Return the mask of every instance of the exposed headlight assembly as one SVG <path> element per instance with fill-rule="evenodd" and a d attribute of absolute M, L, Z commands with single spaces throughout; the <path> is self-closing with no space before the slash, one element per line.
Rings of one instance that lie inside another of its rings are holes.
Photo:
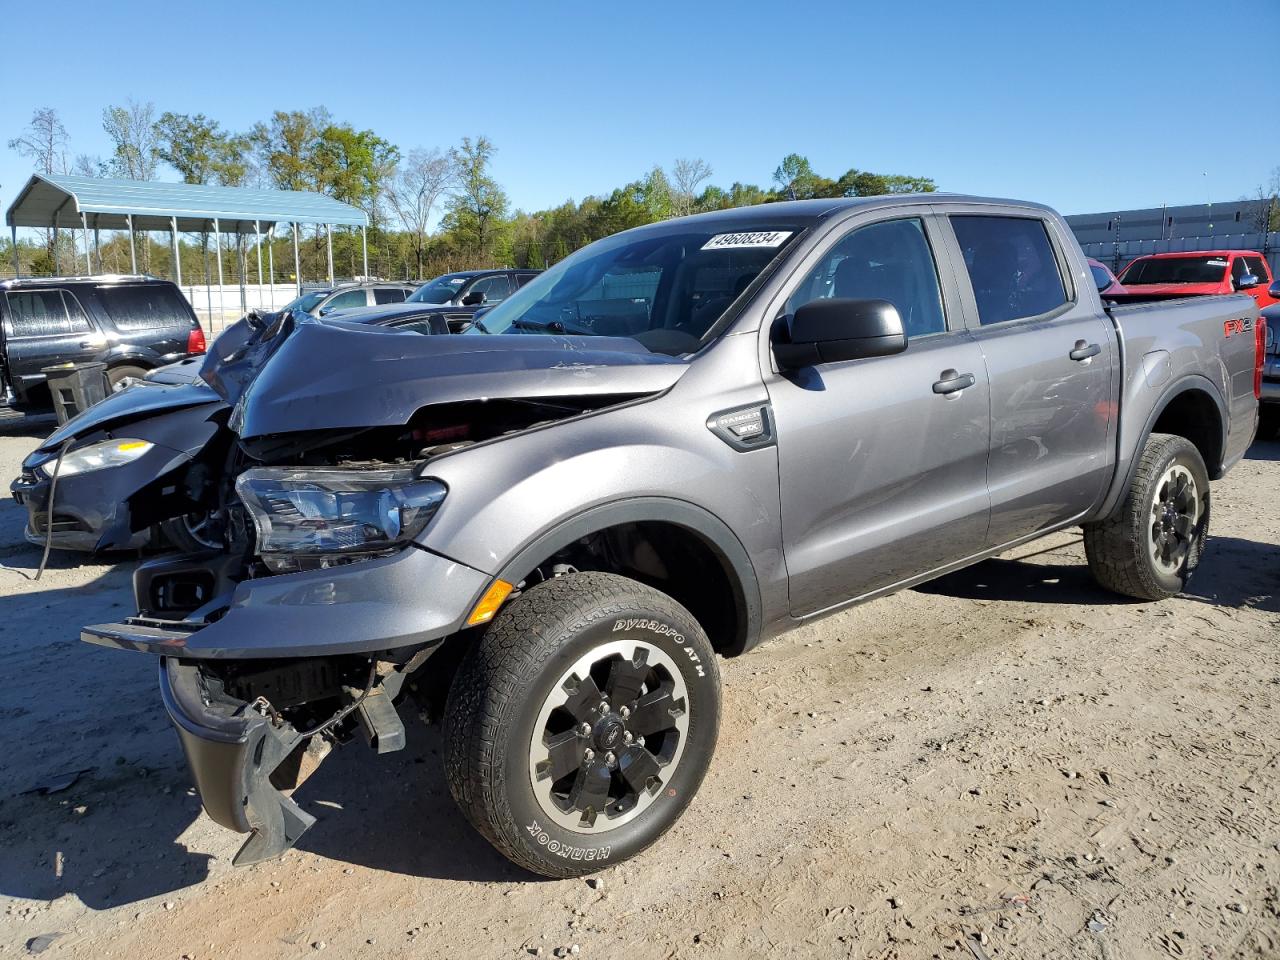
<path fill-rule="evenodd" d="M 61 465 L 57 467 L 57 453 L 53 452 L 41 456 L 38 464 L 30 456 L 24 466 L 38 466 L 47 476 L 52 477 L 56 467 L 59 476 L 64 477 L 131 463 L 148 453 L 155 446 L 151 442 L 133 439 L 118 439 L 91 444 L 68 452 L 63 456 Z"/>
<path fill-rule="evenodd" d="M 416 478 L 410 469 L 343 470 L 326 468 L 252 468 L 239 475 L 234 486 L 255 525 L 259 553 L 269 569 L 278 572 L 329 566 L 386 552 L 409 542 L 424 528 L 446 495 L 446 487 L 437 480 Z"/>

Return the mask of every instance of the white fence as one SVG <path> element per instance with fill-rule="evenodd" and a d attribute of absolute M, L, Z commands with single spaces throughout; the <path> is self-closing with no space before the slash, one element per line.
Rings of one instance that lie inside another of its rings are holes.
<path fill-rule="evenodd" d="M 195 311 L 207 336 L 211 339 L 251 309 L 270 311 L 278 309 L 298 296 L 296 284 L 247 284 L 242 288 L 235 284 L 213 285 L 193 285 L 183 283 L 181 289 Z M 320 285 L 304 283 L 303 290 Z"/>

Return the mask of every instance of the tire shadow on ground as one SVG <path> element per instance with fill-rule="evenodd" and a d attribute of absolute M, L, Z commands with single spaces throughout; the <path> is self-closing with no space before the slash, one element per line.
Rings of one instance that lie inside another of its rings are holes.
<path fill-rule="evenodd" d="M 407 707 L 401 709 L 408 741 L 405 751 L 379 757 L 358 741 L 334 752 L 298 790 L 294 797 L 318 821 L 299 841 L 297 848 L 329 859 L 413 877 L 482 882 L 529 882 L 546 880 L 511 863 L 471 827 L 453 801 L 444 778 L 439 726 L 425 726 Z"/>

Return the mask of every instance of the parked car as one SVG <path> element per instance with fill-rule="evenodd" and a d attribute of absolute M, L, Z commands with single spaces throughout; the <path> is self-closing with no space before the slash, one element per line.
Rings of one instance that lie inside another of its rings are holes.
<path fill-rule="evenodd" d="M 419 287 L 405 302 L 404 310 L 418 310 L 432 305 L 445 318 L 453 332 L 461 332 L 469 327 L 478 311 L 498 304 L 538 275 L 540 270 L 484 270 L 464 271 L 443 275 Z M 343 313 L 359 312 L 358 308 Z"/>
<path fill-rule="evenodd" d="M 1122 271 L 1118 279 L 1124 290 L 1107 298 L 1124 302 L 1174 298 L 1190 296 L 1244 293 L 1253 298 L 1260 310 L 1278 301 L 1267 290 L 1273 279 L 1267 261 L 1257 252 L 1220 250 L 1154 254 L 1134 259 Z"/>
<path fill-rule="evenodd" d="M 210 444 L 227 420 L 228 406 L 199 375 L 208 358 L 198 357 L 153 370 L 141 381 L 105 399 L 55 431 L 24 461 L 21 475 L 11 483 L 11 493 L 27 510 L 26 540 L 42 546 L 91 552 L 166 544 L 189 553 L 225 547 L 228 527 L 222 510 L 199 507 L 202 496 L 215 496 L 223 447 Z M 447 322 L 429 307 L 406 312 L 383 307 L 357 317 L 330 322 L 423 334 L 448 334 Z M 215 362 L 234 355 L 286 314 L 252 315 L 232 326 L 214 343 Z M 49 515 L 54 473 L 58 479 L 54 509 Z M 58 454 L 68 442 L 70 446 L 59 463 Z M 127 430 L 129 441 L 114 440 Z"/>
<path fill-rule="evenodd" d="M 236 863 L 272 858 L 293 845 L 315 820 L 287 790 L 336 742 L 361 732 L 379 753 L 405 744 L 396 698 L 411 694 L 427 714 L 444 717 L 443 757 L 450 790 L 471 824 L 510 860 L 544 876 L 577 876 L 632 857 L 664 834 L 694 798 L 716 745 L 721 697 L 717 661 L 819 617 L 938 576 L 1065 527 L 1082 526 L 1089 567 L 1103 588 L 1151 601 L 1183 590 L 1207 542 L 1210 484 L 1241 458 L 1255 431 L 1263 340 L 1255 304 L 1237 296 L 1104 309 L 1083 254 L 1062 217 L 1040 205 L 929 194 L 788 202 L 722 211 L 640 227 L 592 244 L 551 268 L 460 336 L 405 338 L 305 320 L 280 329 L 205 374 L 236 414 L 213 439 L 252 536 L 242 549 L 142 564 L 135 573 L 136 617 L 83 628 L 83 640 L 160 656 L 161 690 L 210 817 L 249 836 Z"/>
<path fill-rule="evenodd" d="M 145 276 L 113 276 L 36 278 L 0 281 L 0 401 L 3 405 L 27 408 L 47 407 L 51 401 L 42 368 L 66 362 L 105 362 L 106 375 L 113 388 L 127 377 L 141 378 L 149 369 L 206 351 L 205 335 L 189 303 L 174 283 Z"/>
<path fill-rule="evenodd" d="M 307 291 L 281 308 L 280 312 L 300 310 L 317 317 L 323 317 L 335 311 L 367 307 L 371 308 L 402 303 L 418 288 L 414 284 L 395 282 L 351 282 Z"/>
<path fill-rule="evenodd" d="M 1101 297 L 1105 300 L 1109 299 L 1113 295 L 1124 292 L 1124 287 L 1120 284 L 1115 275 L 1104 263 L 1092 258 L 1088 258 L 1087 262 L 1095 285 Z"/>

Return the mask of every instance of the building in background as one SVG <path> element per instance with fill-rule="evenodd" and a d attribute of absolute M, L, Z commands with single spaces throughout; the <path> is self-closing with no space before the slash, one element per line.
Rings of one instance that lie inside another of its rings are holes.
<path fill-rule="evenodd" d="M 1102 261 L 1117 271 L 1137 256 L 1153 253 L 1189 251 L 1203 249 L 1244 249 L 1260 251 L 1269 262 L 1274 276 L 1280 273 L 1280 230 L 1280 202 L 1274 199 L 1254 199 L 1072 215 L 1065 218 L 1087 255 Z"/>

